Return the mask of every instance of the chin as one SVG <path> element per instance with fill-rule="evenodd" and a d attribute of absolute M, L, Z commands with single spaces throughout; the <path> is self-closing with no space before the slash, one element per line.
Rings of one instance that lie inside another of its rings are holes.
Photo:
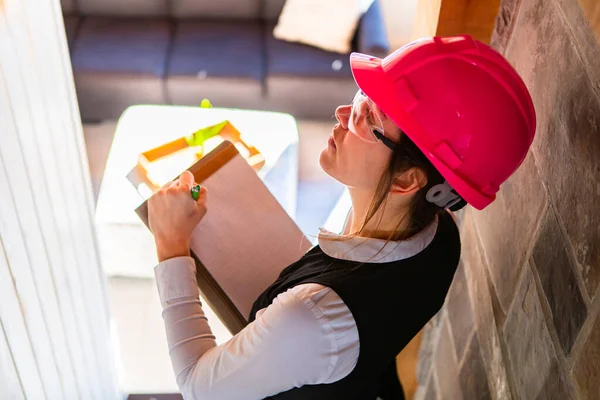
<path fill-rule="evenodd" d="M 319 159 L 319 163 L 323 171 L 328 175 L 337 181 L 345 185 L 347 184 L 343 178 L 343 174 L 340 174 L 340 171 L 337 170 L 336 165 L 330 154 L 328 153 L 327 149 L 322 151 Z"/>
<path fill-rule="evenodd" d="M 327 174 L 335 179 L 337 179 L 334 173 L 333 172 L 335 163 L 334 165 L 332 158 L 330 154 L 328 154 L 328 148 L 325 148 L 321 153 L 319 159 L 319 163 L 323 171 Z"/>

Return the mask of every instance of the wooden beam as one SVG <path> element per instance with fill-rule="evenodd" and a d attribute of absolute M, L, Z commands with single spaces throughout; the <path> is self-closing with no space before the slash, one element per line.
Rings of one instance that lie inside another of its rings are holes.
<path fill-rule="evenodd" d="M 436 34 L 442 1 L 443 0 L 418 0 L 417 8 L 413 27 L 412 40 L 427 36 L 433 36 Z"/>
<path fill-rule="evenodd" d="M 596 0 L 579 0 L 579 3 L 583 10 L 585 15 L 589 22 L 591 27 L 595 34 L 598 41 L 600 42 L 600 1 Z"/>
<path fill-rule="evenodd" d="M 436 34 L 440 36 L 451 36 L 463 34 L 471 35 L 472 37 L 485 43 L 489 43 L 495 23 L 496 16 L 499 10 L 500 0 L 444 0 L 441 7 Z"/>
<path fill-rule="evenodd" d="M 413 39 L 425 36 L 451 36 L 467 34 L 482 42 L 489 43 L 499 8 L 500 0 L 419 0 L 413 33 Z M 594 0 L 580 0 L 584 1 L 596 1 Z"/>

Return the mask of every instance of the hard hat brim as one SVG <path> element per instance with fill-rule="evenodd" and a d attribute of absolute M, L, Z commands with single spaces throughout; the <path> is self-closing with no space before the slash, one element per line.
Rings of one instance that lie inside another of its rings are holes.
<path fill-rule="evenodd" d="M 350 55 L 350 66 L 355 81 L 358 87 L 370 98 L 375 102 L 375 97 L 379 97 L 377 87 L 381 88 L 386 83 L 387 79 L 382 67 L 382 59 L 364 54 L 355 52 Z"/>

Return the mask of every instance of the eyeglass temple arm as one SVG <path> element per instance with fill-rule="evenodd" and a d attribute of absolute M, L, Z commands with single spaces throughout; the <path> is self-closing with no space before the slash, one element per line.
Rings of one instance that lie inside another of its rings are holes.
<path fill-rule="evenodd" d="M 373 133 L 378 140 L 382 141 L 384 145 L 385 145 L 393 151 L 396 149 L 397 144 L 382 134 L 379 130 L 375 129 L 373 129 Z"/>

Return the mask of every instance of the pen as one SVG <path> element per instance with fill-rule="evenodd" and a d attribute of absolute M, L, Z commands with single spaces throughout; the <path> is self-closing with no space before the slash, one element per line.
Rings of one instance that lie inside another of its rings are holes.
<path fill-rule="evenodd" d="M 192 198 L 196 201 L 198 200 L 201 188 L 201 185 L 197 184 L 193 186 L 191 190 L 191 194 Z"/>

